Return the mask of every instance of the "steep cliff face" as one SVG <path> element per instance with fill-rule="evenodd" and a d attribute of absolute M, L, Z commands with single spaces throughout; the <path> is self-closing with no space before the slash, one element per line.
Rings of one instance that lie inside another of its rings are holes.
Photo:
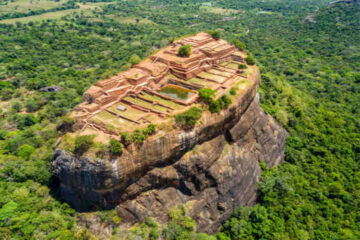
<path fill-rule="evenodd" d="M 190 216 L 195 219 L 198 225 L 198 230 L 212 233 L 219 230 L 221 223 L 229 217 L 234 208 L 240 205 L 251 205 L 255 203 L 257 186 L 261 175 L 260 161 L 265 161 L 268 167 L 277 165 L 283 160 L 284 152 L 284 143 L 287 133 L 270 116 L 266 115 L 260 107 L 256 98 L 234 126 L 228 131 L 207 141 L 197 145 L 190 151 L 186 153 L 176 162 L 167 166 L 155 168 L 148 172 L 141 178 L 126 189 L 132 193 L 132 198 L 118 205 L 117 210 L 120 216 L 127 221 L 132 222 L 144 220 L 148 215 L 162 222 L 167 222 L 167 213 L 173 206 L 185 204 Z"/>
<path fill-rule="evenodd" d="M 258 70 L 253 73 L 251 83 L 242 94 L 236 96 L 229 108 L 218 114 L 204 112 L 198 124 L 191 131 L 186 131 L 176 128 L 170 131 L 159 131 L 154 135 L 149 137 L 141 144 L 132 144 L 126 148 L 121 157 L 114 159 L 97 159 L 82 157 L 78 158 L 72 154 L 60 149 L 56 150 L 52 159 L 52 169 L 54 174 L 59 180 L 59 186 L 62 197 L 76 209 L 83 211 L 99 208 L 117 208 L 118 213 L 126 224 L 142 220 L 149 215 L 161 222 L 166 222 L 168 210 L 179 204 L 185 204 L 191 217 L 196 220 L 200 231 L 213 232 L 218 230 L 222 221 L 229 217 L 235 207 L 241 205 L 253 205 L 256 199 L 256 189 L 262 172 L 258 161 L 265 161 L 269 167 L 277 165 L 283 160 L 286 131 L 260 108 L 257 94 L 260 76 Z"/>

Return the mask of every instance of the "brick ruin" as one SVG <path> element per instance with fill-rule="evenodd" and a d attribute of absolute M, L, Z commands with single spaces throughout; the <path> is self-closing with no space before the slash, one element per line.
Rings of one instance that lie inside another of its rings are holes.
<path fill-rule="evenodd" d="M 116 134 L 115 127 L 119 131 L 130 131 L 152 122 L 158 122 L 170 115 L 182 111 L 190 105 L 196 102 L 198 98 L 197 90 L 206 87 L 216 90 L 216 96 L 221 96 L 240 80 L 245 79 L 238 67 L 239 63 L 244 63 L 245 53 L 238 50 L 223 39 L 215 40 L 210 34 L 201 32 L 193 36 L 179 39 L 128 70 L 109 78 L 97 82 L 86 91 L 83 96 L 83 102 L 73 109 L 71 116 L 81 125 L 83 129 L 88 127 L 95 128 L 109 134 Z M 169 86 L 190 96 L 185 99 L 180 99 L 171 94 L 165 94 L 160 90 Z M 192 54 L 188 57 L 178 57 L 178 49 L 184 45 L 192 45 Z"/>

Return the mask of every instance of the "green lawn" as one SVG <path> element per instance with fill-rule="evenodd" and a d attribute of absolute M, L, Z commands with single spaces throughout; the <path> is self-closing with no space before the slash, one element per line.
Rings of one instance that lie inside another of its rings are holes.
<path fill-rule="evenodd" d="M 176 110 L 181 110 L 179 109 L 185 108 L 183 106 L 172 101 L 164 99 L 158 96 L 154 95 L 146 94 L 147 93 L 142 93 L 142 97 L 146 99 L 151 101 L 155 101 L 159 103 L 167 106 Z"/>
<path fill-rule="evenodd" d="M 223 83 L 226 79 L 225 77 L 219 76 L 206 72 L 202 72 L 197 76 L 208 79 L 215 81 L 219 83 Z"/>
<path fill-rule="evenodd" d="M 126 17 L 122 16 L 118 16 L 114 14 L 110 14 L 112 15 L 107 15 L 104 17 L 108 18 L 113 19 L 119 22 L 119 23 L 130 24 L 138 24 L 136 23 L 143 24 L 155 24 L 155 23 L 148 19 L 134 16 L 128 16 Z"/>
<path fill-rule="evenodd" d="M 16 13 L 14 12 L 23 13 L 27 13 L 31 11 L 35 11 L 43 9 L 46 10 L 53 8 L 59 7 L 64 3 L 68 1 L 66 0 L 59 0 L 58 2 L 49 0 L 13 0 L 12 2 L 8 2 L 8 4 L 6 5 L 0 5 L 0 15 L 4 13 Z"/>
<path fill-rule="evenodd" d="M 146 115 L 146 112 L 145 112 L 132 108 L 129 106 L 122 103 L 120 104 L 115 104 L 111 107 L 108 109 L 118 114 L 134 121 L 136 121 L 140 118 Z M 117 107 L 118 105 L 122 105 L 126 107 L 128 109 L 124 111 L 122 111 L 118 110 Z"/>
<path fill-rule="evenodd" d="M 76 9 L 71 9 L 53 12 L 46 13 L 42 14 L 25 17 L 9 19 L 0 20 L 0 23 L 7 24 L 14 24 L 17 22 L 23 23 L 27 23 L 33 21 L 38 21 L 50 19 L 58 19 L 63 17 L 69 15 L 77 13 L 82 13 L 86 16 L 87 15 L 91 16 L 91 10 L 95 9 L 97 7 L 101 6 L 105 4 L 110 4 L 108 3 L 100 2 L 98 3 L 94 3 L 80 4 L 80 8 Z"/>
<path fill-rule="evenodd" d="M 211 88 L 211 87 L 215 85 L 215 83 L 214 82 L 206 81 L 202 79 L 198 78 L 194 77 L 196 78 L 192 78 L 188 80 L 188 82 L 202 85 L 202 86 Z"/>
<path fill-rule="evenodd" d="M 142 100 L 138 98 L 126 97 L 125 100 L 130 102 L 144 107 L 149 109 L 153 109 L 166 114 L 168 109 L 159 105 L 154 105 L 148 102 Z"/>

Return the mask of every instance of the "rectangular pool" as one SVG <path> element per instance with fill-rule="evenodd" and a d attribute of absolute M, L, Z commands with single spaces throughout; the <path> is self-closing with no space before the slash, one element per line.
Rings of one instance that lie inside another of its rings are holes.
<path fill-rule="evenodd" d="M 193 90 L 182 87 L 175 85 L 169 84 L 158 90 L 157 91 L 159 94 L 174 98 L 175 99 L 177 99 L 181 101 L 185 101 L 191 98 L 197 94 L 197 92 Z"/>

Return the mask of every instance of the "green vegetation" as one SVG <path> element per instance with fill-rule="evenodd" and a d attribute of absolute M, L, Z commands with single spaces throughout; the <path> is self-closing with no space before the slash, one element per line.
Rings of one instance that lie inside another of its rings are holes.
<path fill-rule="evenodd" d="M 236 95 L 238 89 L 236 88 L 238 87 L 232 87 L 229 92 L 231 96 L 232 95 Z"/>
<path fill-rule="evenodd" d="M 77 136 L 75 139 L 75 144 L 74 153 L 81 155 L 89 150 L 90 148 L 93 144 L 94 143 L 93 140 L 95 136 L 93 135 L 83 135 L 81 136 Z"/>
<path fill-rule="evenodd" d="M 192 49 L 191 45 L 183 45 L 185 46 L 181 46 L 178 51 L 178 55 L 181 57 L 189 57 L 191 55 Z"/>
<path fill-rule="evenodd" d="M 238 69 L 246 69 L 249 67 L 247 65 L 243 64 L 239 64 L 238 67 Z"/>
<path fill-rule="evenodd" d="M 0 239 L 82 239 L 92 234 L 78 226 L 74 212 L 68 205 L 60 202 L 50 192 L 52 185 L 50 169 L 50 161 L 56 140 L 60 136 L 54 127 L 75 105 L 81 102 L 81 95 L 94 82 L 117 73 L 121 69 L 131 66 L 130 59 L 134 53 L 142 59 L 158 48 L 166 46 L 173 39 L 181 36 L 211 29 L 221 29 L 222 37 L 228 40 L 234 39 L 243 42 L 257 60 L 262 74 L 260 92 L 262 108 L 284 125 L 290 134 L 286 144 L 286 162 L 279 167 L 265 170 L 260 184 L 258 204 L 252 208 L 236 210 L 228 222 L 224 224 L 222 233 L 216 235 L 217 239 L 331 239 L 359 239 L 359 182 L 360 96 L 359 92 L 360 72 L 359 60 L 360 48 L 359 24 L 360 14 L 358 5 L 340 4 L 327 8 L 328 0 L 298 0 L 240 1 L 236 0 L 210 1 L 212 9 L 227 9 L 236 10 L 225 16 L 220 13 L 201 10 L 205 2 L 192 0 L 182 1 L 144 1 L 136 0 L 116 2 L 88 9 L 82 14 L 80 8 L 48 13 L 53 19 L 43 15 L 36 15 L 26 18 L 26 24 L 20 19 L 8 19 L 13 25 L 0 24 L 0 157 Z M 64 87 L 63 91 L 51 93 L 39 92 L 40 87 L 58 85 Z M 70 151 L 74 150 L 75 140 L 65 134 L 62 145 Z M 189 229 L 183 228 L 174 236 L 184 236 Z M 117 19 L 133 19 L 140 18 L 140 23 L 135 20 L 124 22 Z M 114 238 L 122 236 L 118 228 L 114 233 Z M 141 24 L 141 19 L 146 19 L 154 24 Z M 147 233 L 151 227 L 145 226 Z"/>
<path fill-rule="evenodd" d="M 155 125 L 153 124 L 149 124 L 146 128 L 141 130 L 139 129 L 138 129 L 133 132 L 125 132 L 121 134 L 121 138 L 124 145 L 126 145 L 126 146 L 134 142 L 140 144 L 142 144 L 146 137 L 155 133 L 156 129 Z"/>
<path fill-rule="evenodd" d="M 248 65 L 255 65 L 255 62 L 256 64 L 254 57 L 252 55 L 248 55 L 250 56 L 247 56 L 245 60 Z"/>
<path fill-rule="evenodd" d="M 214 97 L 215 97 L 215 93 L 216 91 L 209 88 L 203 88 L 198 91 L 199 93 L 199 98 L 206 103 L 209 104 L 212 102 Z"/>
<path fill-rule="evenodd" d="M 234 46 L 240 50 L 240 51 L 244 51 L 246 48 L 246 47 L 245 43 L 244 43 L 237 39 L 233 39 L 231 42 L 231 44 L 236 45 Z"/>
<path fill-rule="evenodd" d="M 132 66 L 137 64 L 141 62 L 141 58 L 137 55 L 135 54 L 131 56 L 129 60 L 129 62 Z"/>
<path fill-rule="evenodd" d="M 183 128 L 186 129 L 190 129 L 194 127 L 198 119 L 200 119 L 201 115 L 202 115 L 202 111 L 200 108 L 196 107 L 191 107 L 190 109 L 182 113 L 177 114 L 175 117 L 176 124 L 177 124 Z"/>
<path fill-rule="evenodd" d="M 209 106 L 209 108 L 210 112 L 214 113 L 218 113 L 222 110 L 220 109 L 227 109 L 228 107 L 232 102 L 229 96 L 225 95 L 221 96 L 219 99 L 215 100 L 214 101 L 215 94 L 215 90 L 213 90 L 209 88 L 203 88 L 199 90 L 199 98 L 205 103 Z M 235 90 L 235 94 L 231 94 L 233 95 L 237 94 Z"/>
<path fill-rule="evenodd" d="M 110 147 L 109 145 L 110 151 L 111 153 L 116 156 L 121 156 L 122 152 L 123 152 L 122 145 L 120 142 L 114 139 L 111 139 L 110 142 Z"/>
<path fill-rule="evenodd" d="M 221 34 L 220 31 L 211 31 L 209 32 L 213 39 L 214 38 L 215 40 L 219 40 L 221 38 Z"/>

